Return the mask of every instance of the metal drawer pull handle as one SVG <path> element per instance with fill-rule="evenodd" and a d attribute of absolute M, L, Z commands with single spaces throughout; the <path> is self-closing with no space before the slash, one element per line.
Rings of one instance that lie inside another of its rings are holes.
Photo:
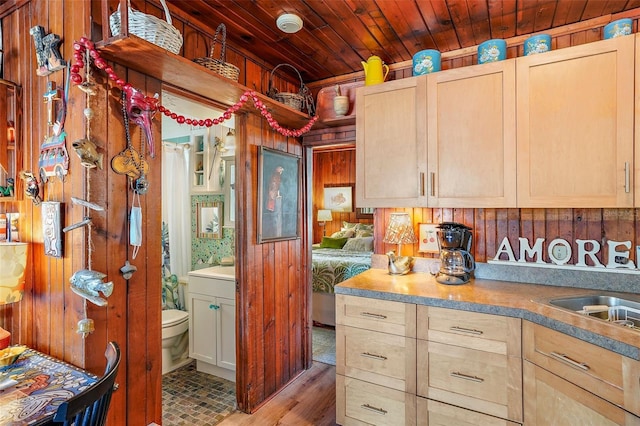
<path fill-rule="evenodd" d="M 425 176 L 424 172 L 421 172 L 420 175 L 420 195 L 423 196 L 425 195 L 425 184 L 424 180 Z"/>
<path fill-rule="evenodd" d="M 624 168 L 625 180 L 625 193 L 629 193 L 630 191 L 630 175 L 629 162 L 625 162 Z"/>
<path fill-rule="evenodd" d="M 484 382 L 484 379 L 475 376 L 471 376 L 457 372 L 452 372 L 449 374 L 453 377 L 467 380 L 475 382 L 480 383 Z"/>
<path fill-rule="evenodd" d="M 385 315 L 378 314 L 367 312 L 361 312 L 360 315 L 362 316 L 374 318 L 379 319 L 387 319 L 387 316 Z"/>
<path fill-rule="evenodd" d="M 570 358 L 564 354 L 557 353 L 552 351 L 550 354 L 554 357 L 569 364 L 570 365 L 583 370 L 587 372 L 590 368 L 587 364 L 583 363 L 581 363 Z"/>
<path fill-rule="evenodd" d="M 372 406 L 368 404 L 364 404 L 360 406 L 363 408 L 372 411 L 379 414 L 386 415 L 387 413 L 387 411 L 381 408 L 377 408 Z"/>
<path fill-rule="evenodd" d="M 470 329 L 456 326 L 453 326 L 449 328 L 452 331 L 456 331 L 471 334 L 478 335 L 482 335 L 483 333 L 483 331 L 474 329 Z"/>
<path fill-rule="evenodd" d="M 387 360 L 388 358 L 384 356 L 380 355 L 373 354 L 366 352 L 365 353 L 361 353 L 361 356 L 369 358 L 377 359 L 382 360 Z"/>
<path fill-rule="evenodd" d="M 435 172 L 431 172 L 430 176 L 431 176 L 430 186 L 430 190 L 431 196 L 435 197 Z"/>

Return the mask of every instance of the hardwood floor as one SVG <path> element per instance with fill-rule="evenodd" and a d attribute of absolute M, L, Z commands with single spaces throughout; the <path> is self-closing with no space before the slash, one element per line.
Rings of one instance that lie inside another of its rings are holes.
<path fill-rule="evenodd" d="M 224 426 L 244 425 L 261 426 L 286 425 L 295 426 L 307 425 L 320 426 L 335 426 L 336 415 L 335 366 L 321 363 L 314 362 L 312 368 L 306 371 L 253 414 L 249 414 L 238 412 L 234 413 L 218 424 Z"/>

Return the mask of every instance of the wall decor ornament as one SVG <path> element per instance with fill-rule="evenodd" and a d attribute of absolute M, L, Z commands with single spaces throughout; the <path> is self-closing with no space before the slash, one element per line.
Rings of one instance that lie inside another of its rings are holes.
<path fill-rule="evenodd" d="M 354 184 L 327 184 L 324 188 L 323 198 L 324 200 L 324 209 L 327 209 L 333 212 L 353 212 L 353 192 Z"/>
<path fill-rule="evenodd" d="M 42 203 L 42 228 L 44 248 L 44 255 L 59 258 L 63 257 L 63 243 L 61 231 L 61 202 L 56 202 L 48 201 Z"/>
<path fill-rule="evenodd" d="M 35 26 L 30 29 L 30 34 L 33 38 L 36 52 L 36 56 L 38 67 L 35 72 L 39 76 L 46 76 L 56 71 L 64 68 L 67 65 L 59 51 L 59 45 L 61 40 L 59 36 L 52 33 L 45 35 L 45 29 L 41 26 Z"/>
<path fill-rule="evenodd" d="M 220 117 L 212 119 L 201 119 L 189 118 L 178 114 L 159 104 L 157 107 L 160 112 L 174 120 L 180 124 L 184 124 L 209 127 L 220 124 L 227 120 L 231 119 L 234 113 L 241 109 L 246 102 L 251 99 L 256 109 L 258 109 L 271 128 L 284 136 L 291 137 L 299 137 L 309 131 L 319 118 L 317 115 L 311 118 L 306 125 L 298 129 L 289 129 L 281 126 L 268 110 L 267 106 L 260 99 L 255 91 L 247 90 L 234 105 L 230 106 Z M 84 56 L 87 50 L 96 67 L 107 73 L 108 77 L 124 90 L 132 86 L 117 75 L 113 69 L 107 63 L 105 59 L 101 57 L 100 53 L 95 47 L 94 43 L 85 37 L 82 37 L 73 43 L 75 63 L 71 66 L 70 75 L 71 80 L 74 84 L 82 86 L 84 78 L 79 74 L 85 65 L 85 60 Z M 154 98 L 147 97 L 149 100 Z"/>
<path fill-rule="evenodd" d="M 260 146 L 258 153 L 258 230 L 257 240 L 258 244 L 274 241 L 296 239 L 300 237 L 299 221 L 300 209 L 300 193 L 299 188 L 301 161 L 300 157 L 287 153 Z"/>

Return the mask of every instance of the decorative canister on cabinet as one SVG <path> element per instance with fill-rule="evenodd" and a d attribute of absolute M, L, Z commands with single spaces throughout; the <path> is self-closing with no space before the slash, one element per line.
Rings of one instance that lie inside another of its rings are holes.
<path fill-rule="evenodd" d="M 608 39 L 631 34 L 632 30 L 632 19 L 628 18 L 624 18 L 612 22 L 608 24 L 604 27 L 604 39 Z"/>
<path fill-rule="evenodd" d="M 490 62 L 494 62 L 506 59 L 506 41 L 502 39 L 493 39 L 485 41 L 478 46 L 478 64 L 481 64 Z"/>
<path fill-rule="evenodd" d="M 441 53 L 437 50 L 432 49 L 428 49 L 417 52 L 413 57 L 413 76 L 423 75 L 426 74 L 436 72 L 441 70 Z"/>
<path fill-rule="evenodd" d="M 551 50 L 551 36 L 546 34 L 541 34 L 530 37 L 524 41 L 524 55 L 527 56 L 534 54 L 546 52 Z"/>

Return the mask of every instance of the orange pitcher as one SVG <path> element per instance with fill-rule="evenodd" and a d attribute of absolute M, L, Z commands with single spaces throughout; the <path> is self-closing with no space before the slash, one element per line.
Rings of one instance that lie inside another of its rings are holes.
<path fill-rule="evenodd" d="M 363 66 L 365 75 L 365 85 L 374 85 L 378 84 L 383 83 L 387 76 L 389 71 L 389 66 L 383 63 L 380 57 L 374 55 L 368 58 L 367 62 L 362 61 Z"/>

